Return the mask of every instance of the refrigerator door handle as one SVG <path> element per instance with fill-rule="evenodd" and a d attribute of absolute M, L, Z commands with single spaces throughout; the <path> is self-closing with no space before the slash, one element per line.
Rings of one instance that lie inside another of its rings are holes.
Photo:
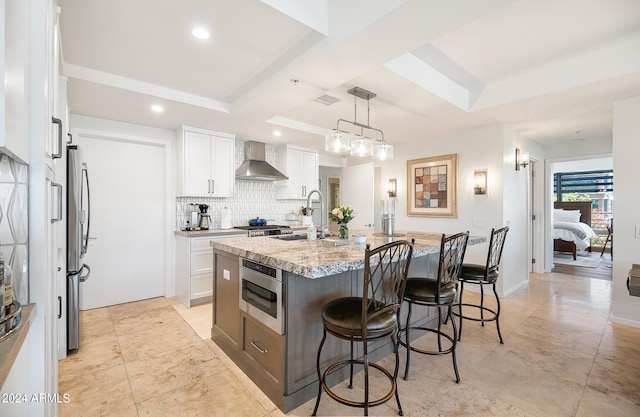
<path fill-rule="evenodd" d="M 51 158 L 54 159 L 62 158 L 62 120 L 54 117 L 52 117 L 52 123 L 57 124 L 58 136 L 58 146 L 57 151 L 56 153 L 52 153 Z"/>
<path fill-rule="evenodd" d="M 79 270 L 78 278 L 79 282 L 85 282 L 90 276 L 91 271 L 90 267 L 86 264 L 83 264 L 83 265 L 80 271 Z M 86 270 L 86 274 L 84 275 L 82 275 L 82 271 L 85 270 Z"/>
<path fill-rule="evenodd" d="M 62 214 L 63 210 L 62 207 L 63 189 L 61 184 L 53 182 L 51 182 L 51 186 L 57 189 L 57 216 L 53 218 L 51 218 L 51 223 L 53 223 L 58 222 L 62 220 Z"/>
<path fill-rule="evenodd" d="M 90 208 L 90 190 L 88 172 L 87 168 L 86 163 L 82 163 L 82 173 L 86 181 L 87 209 L 87 220 L 86 218 L 87 225 L 86 232 L 85 236 L 80 237 L 83 239 L 81 253 L 83 254 L 87 252 L 89 236 L 90 228 L 91 209 Z"/>

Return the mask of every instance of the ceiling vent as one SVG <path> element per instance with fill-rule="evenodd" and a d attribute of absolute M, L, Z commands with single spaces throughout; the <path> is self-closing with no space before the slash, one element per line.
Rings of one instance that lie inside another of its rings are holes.
<path fill-rule="evenodd" d="M 337 102 L 341 100 L 340 99 L 326 94 L 321 96 L 314 99 L 314 101 L 328 106 Z"/>

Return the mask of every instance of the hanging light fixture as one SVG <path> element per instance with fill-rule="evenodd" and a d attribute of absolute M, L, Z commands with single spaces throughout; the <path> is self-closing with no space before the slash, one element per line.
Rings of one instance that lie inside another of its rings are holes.
<path fill-rule="evenodd" d="M 373 152 L 374 152 L 373 158 L 377 160 L 388 160 L 393 159 L 394 155 L 393 150 L 393 146 L 386 143 L 385 141 L 374 146 Z"/>
<path fill-rule="evenodd" d="M 343 132 L 335 131 L 325 136 L 325 150 L 329 152 L 340 153 L 346 152 L 350 150 L 350 143 L 348 135 Z"/>
<path fill-rule="evenodd" d="M 355 137 L 351 140 L 351 144 L 350 152 L 351 156 L 364 157 L 373 157 L 373 142 L 369 139 L 363 136 Z"/>
<path fill-rule="evenodd" d="M 354 96 L 354 121 L 350 121 L 343 119 L 338 119 L 335 131 L 325 136 L 325 150 L 329 152 L 340 153 L 345 153 L 349 151 L 351 156 L 364 157 L 372 157 L 377 160 L 384 160 L 393 159 L 393 146 L 384 141 L 384 133 L 380 130 L 369 125 L 369 117 L 370 111 L 369 100 L 376 97 L 376 94 L 358 87 L 355 87 L 347 91 Z M 357 122 L 357 97 L 367 101 L 367 124 Z M 361 129 L 358 135 L 340 129 L 340 122 L 348 123 Z M 381 138 L 372 138 L 366 135 L 366 130 L 378 132 Z"/>

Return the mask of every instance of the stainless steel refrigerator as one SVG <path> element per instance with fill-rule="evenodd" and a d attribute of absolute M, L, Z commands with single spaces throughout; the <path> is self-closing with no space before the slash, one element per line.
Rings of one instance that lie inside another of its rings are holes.
<path fill-rule="evenodd" d="M 79 348 L 80 331 L 79 324 L 79 284 L 87 280 L 90 275 L 90 267 L 82 262 L 88 246 L 90 223 L 90 201 L 89 180 L 87 166 L 82 160 L 79 145 L 67 145 L 67 152 L 67 351 L 72 351 Z"/>

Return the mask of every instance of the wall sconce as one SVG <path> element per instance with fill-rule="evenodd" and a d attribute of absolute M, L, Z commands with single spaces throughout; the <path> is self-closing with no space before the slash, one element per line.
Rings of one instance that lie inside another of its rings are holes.
<path fill-rule="evenodd" d="M 527 153 L 521 153 L 520 149 L 516 147 L 515 152 L 515 167 L 516 171 L 520 171 L 520 167 L 526 168 L 528 166 L 529 162 L 529 154 Z"/>
<path fill-rule="evenodd" d="M 397 191 L 397 180 L 395 179 L 390 179 L 388 180 L 387 191 L 389 197 L 396 197 Z"/>
<path fill-rule="evenodd" d="M 487 170 L 481 171 L 474 171 L 474 194 L 478 195 L 482 194 L 486 194 L 487 182 Z"/>

